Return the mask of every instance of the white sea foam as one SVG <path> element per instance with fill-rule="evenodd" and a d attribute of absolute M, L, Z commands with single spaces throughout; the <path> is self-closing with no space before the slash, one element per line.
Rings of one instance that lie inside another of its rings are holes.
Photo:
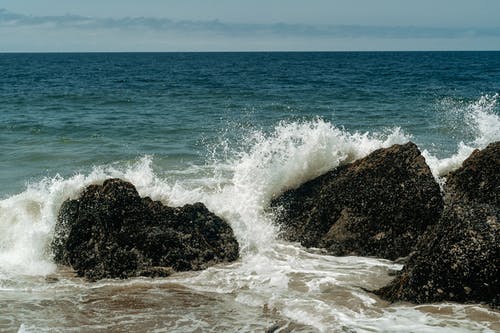
<path fill-rule="evenodd" d="M 58 210 L 63 201 L 69 198 L 73 198 L 87 185 L 101 182 L 108 177 L 120 177 L 132 181 L 141 188 L 148 184 L 152 183 L 154 179 L 150 165 L 152 160 L 146 156 L 136 164 L 124 170 L 116 169 L 112 167 L 104 168 L 96 168 L 88 175 L 78 174 L 65 180 L 59 176 L 45 179 L 38 183 L 29 185 L 25 191 L 21 193 L 0 201 L 0 275 L 45 275 L 53 272 L 56 268 L 52 261 L 49 246 L 52 236 Z"/>
<path fill-rule="evenodd" d="M 499 98 L 499 94 L 491 95 L 486 95 L 482 96 L 476 101 L 471 103 L 467 103 L 452 101 L 446 101 L 445 106 L 449 108 L 446 111 L 457 125 L 459 131 L 467 133 L 471 135 L 472 139 L 466 142 L 460 141 L 457 147 L 457 152 L 450 157 L 440 158 L 432 154 L 426 149 L 422 153 L 430 167 L 435 177 L 439 180 L 448 173 L 460 167 L 463 161 L 476 149 L 483 149 L 490 143 L 500 140 L 500 116 L 494 112 Z"/>
<path fill-rule="evenodd" d="M 213 267 L 201 272 L 187 272 L 174 275 L 168 280 L 195 290 L 235 295 L 235 301 L 247 306 L 275 309 L 282 315 L 304 324 L 311 325 L 324 332 L 351 326 L 358 331 L 451 331 L 439 326 L 444 322 L 452 322 L 457 328 L 457 319 L 430 317 L 413 308 L 379 308 L 375 299 L 361 290 L 358 286 L 370 286 L 373 279 L 401 266 L 388 261 L 365 258 L 345 257 L 339 258 L 307 252 L 298 245 L 276 241 L 276 230 L 265 208 L 272 196 L 286 189 L 294 187 L 337 166 L 365 156 L 376 149 L 408 141 L 410 137 L 397 128 L 381 133 L 350 133 L 320 119 L 311 121 L 280 123 L 269 133 L 257 131 L 246 137 L 240 148 L 229 152 L 225 160 L 215 160 L 202 168 L 198 167 L 184 172 L 199 178 L 188 180 L 168 172 L 161 177 L 153 171 L 154 158 L 146 156 L 126 167 L 108 166 L 96 167 L 88 174 L 78 174 L 68 178 L 56 177 L 28 186 L 25 191 L 0 202 L 0 278 L 19 275 L 47 275 L 55 270 L 48 247 L 51 240 L 58 209 L 65 199 L 75 197 L 86 185 L 100 183 L 110 177 L 120 177 L 135 184 L 140 194 L 175 206 L 201 201 L 217 214 L 227 219 L 232 226 L 242 249 L 242 258 L 235 263 Z M 474 141 L 477 146 L 486 145 L 490 139 L 499 138 L 496 129 L 488 124 L 499 119 L 483 105 L 495 103 L 497 98 L 486 98 L 470 109 L 478 114 L 471 118 L 478 124 L 478 135 Z M 427 152 L 426 157 L 436 175 L 440 175 L 446 168 L 456 168 L 455 162 L 435 159 Z M 450 157 L 455 161 L 466 157 L 469 145 L 464 145 L 461 157 Z M 107 281 L 96 285 L 101 289 L 106 283 L 119 284 L 124 282 Z M 471 330 L 484 329 L 482 325 L 471 323 Z"/>
<path fill-rule="evenodd" d="M 261 250 L 273 244 L 276 232 L 264 209 L 273 195 L 287 189 L 295 187 L 343 163 L 347 163 L 364 156 L 376 149 L 407 141 L 410 139 L 397 128 L 385 134 L 351 133 L 338 129 L 330 123 L 319 119 L 310 121 L 277 124 L 273 132 L 267 134 L 258 130 L 248 136 L 243 146 L 251 148 L 238 152 L 231 161 L 217 161 L 213 169 L 223 166 L 225 170 L 229 170 L 230 177 L 220 191 L 202 199 L 211 209 L 225 217 L 231 222 L 243 249 Z"/>
<path fill-rule="evenodd" d="M 272 133 L 255 132 L 248 136 L 243 146 L 250 149 L 235 152 L 230 160 L 216 162 L 208 167 L 213 169 L 213 175 L 229 177 L 217 179 L 216 183 L 224 185 L 213 186 L 214 179 L 203 178 L 196 182 L 185 182 L 160 178 L 153 171 L 151 157 L 146 156 L 133 165 L 120 168 L 113 165 L 94 168 L 88 175 L 78 174 L 65 179 L 59 176 L 29 185 L 24 192 L 0 201 L 0 272 L 31 275 L 48 274 L 55 269 L 50 257 L 49 246 L 59 207 L 66 198 L 73 198 L 87 185 L 100 182 L 110 177 L 120 177 L 135 184 L 140 194 L 173 205 L 181 205 L 198 201 L 204 202 L 211 210 L 224 217 L 231 223 L 244 253 L 248 250 L 255 252 L 273 245 L 276 233 L 272 222 L 263 210 L 272 195 L 284 189 L 293 187 L 332 168 L 364 156 L 376 149 L 409 140 L 398 128 L 385 134 L 351 133 L 341 130 L 326 121 L 318 120 L 311 121 L 280 123 Z M 217 173 L 218 168 L 226 169 L 224 173 Z"/>

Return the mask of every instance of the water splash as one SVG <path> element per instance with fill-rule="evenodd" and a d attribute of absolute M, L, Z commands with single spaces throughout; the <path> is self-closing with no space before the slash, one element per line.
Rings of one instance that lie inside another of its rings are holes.
<path fill-rule="evenodd" d="M 387 272 L 401 267 L 391 262 L 368 258 L 343 257 L 339 258 L 311 253 L 294 244 L 283 243 L 276 240 L 276 231 L 271 217 L 266 214 L 265 208 L 272 197 L 283 190 L 294 187 L 337 166 L 354 161 L 377 149 L 408 141 L 410 137 L 397 128 L 381 133 L 350 133 L 324 120 L 318 120 L 280 123 L 270 132 L 256 131 L 245 137 L 240 147 L 233 148 L 225 142 L 225 159 L 214 159 L 203 167 L 195 167 L 182 171 L 184 177 L 178 177 L 178 171 L 159 174 L 154 171 L 154 157 L 146 156 L 127 166 L 115 165 L 96 167 L 88 174 L 77 174 L 69 178 L 53 177 L 31 185 L 23 192 L 0 202 L 0 280 L 7 278 L 15 279 L 20 275 L 46 275 L 56 270 L 47 247 L 51 239 L 58 209 L 66 198 L 75 198 L 86 185 L 102 183 L 108 177 L 120 177 L 135 184 L 141 196 L 148 196 L 174 206 L 201 201 L 217 214 L 227 219 L 232 226 L 242 249 L 242 258 L 236 263 L 212 267 L 204 271 L 179 273 L 168 279 L 168 283 L 178 283 L 191 289 L 224 295 L 235 295 L 231 302 L 254 308 L 275 311 L 280 315 L 325 332 L 353 327 L 358 331 L 432 331 L 449 332 L 465 326 L 472 331 L 488 331 L 489 322 L 469 321 L 467 317 L 457 319 L 456 314 L 463 310 L 465 306 L 446 305 L 453 312 L 449 317 L 425 313 L 414 307 L 380 305 L 375 297 L 361 291 L 360 286 L 375 288 L 387 284 Z M 477 106 L 470 108 L 479 115 L 471 118 L 478 123 L 479 133 L 486 133 L 483 142 L 480 135 L 473 140 L 477 145 L 484 144 L 498 133 L 487 125 L 490 113 L 481 118 L 488 103 L 478 101 Z M 151 285 L 162 282 L 132 280 L 128 281 L 104 281 L 90 286 L 77 282 L 79 292 L 89 293 L 94 289 L 103 288 L 107 285 L 117 289 L 136 283 Z M 62 281 L 53 288 L 60 288 L 76 282 Z M 191 179 L 186 180 L 185 174 L 191 175 Z M 450 330 L 443 324 L 451 325 Z"/>
<path fill-rule="evenodd" d="M 44 179 L 38 183 L 30 184 L 24 192 L 0 201 L 0 278 L 21 275 L 46 275 L 52 273 L 56 268 L 52 261 L 52 257 L 49 247 L 59 207 L 67 198 L 75 198 L 86 185 L 101 183 L 108 177 L 120 177 L 133 182 L 137 185 L 138 189 L 142 189 L 155 181 L 152 173 L 150 157 L 144 157 L 137 163 L 121 170 L 112 166 L 108 167 L 97 167 L 88 175 L 78 174 L 66 179 L 59 176 Z"/>
<path fill-rule="evenodd" d="M 311 121 L 289 122 L 280 122 L 272 132 L 254 131 L 244 138 L 240 149 L 233 152 L 229 160 L 215 160 L 211 167 L 215 170 L 217 175 L 226 175 L 226 179 L 220 179 L 220 183 L 225 184 L 214 193 L 207 195 L 201 192 L 200 201 L 205 202 L 210 209 L 227 219 L 232 225 L 243 252 L 249 251 L 258 252 L 273 246 L 277 234 L 271 218 L 264 210 L 273 195 L 298 185 L 344 163 L 350 162 L 366 155 L 378 148 L 387 147 L 395 143 L 407 142 L 409 138 L 398 128 L 380 134 L 360 133 L 348 133 L 321 119 Z"/>
<path fill-rule="evenodd" d="M 471 103 L 467 103 L 450 101 L 446 101 L 446 105 L 450 116 L 455 124 L 456 130 L 460 132 L 462 136 L 470 136 L 470 139 L 466 141 L 461 140 L 458 144 L 456 153 L 449 157 L 439 158 L 426 150 L 422 152 L 436 179 L 442 181 L 441 177 L 454 170 L 460 167 L 463 161 L 476 149 L 484 149 L 490 142 L 500 141 L 500 117 L 495 111 L 499 97 L 499 94 L 482 96 L 477 100 Z"/>
<path fill-rule="evenodd" d="M 193 170 L 193 176 L 198 178 L 196 182 L 160 177 L 153 170 L 151 156 L 143 157 L 134 164 L 123 167 L 115 165 L 96 167 L 87 175 L 77 174 L 66 179 L 59 176 L 45 179 L 38 183 L 32 184 L 23 192 L 0 202 L 0 271 L 12 274 L 43 275 L 55 271 L 48 246 L 51 240 L 58 209 L 64 200 L 75 197 L 85 186 L 102 182 L 108 177 L 119 177 L 132 182 L 142 196 L 148 196 L 174 206 L 201 201 L 210 209 L 230 222 L 240 243 L 243 253 L 260 251 L 273 245 L 276 231 L 271 219 L 265 212 L 265 207 L 273 195 L 288 188 L 294 187 L 343 163 L 347 163 L 364 156 L 376 149 L 407 141 L 408 137 L 397 128 L 386 133 L 373 134 L 367 133 L 351 133 L 337 128 L 330 123 L 320 119 L 310 121 L 279 123 L 269 135 L 258 130 L 247 137 L 241 147 L 250 147 L 235 150 L 229 160 L 215 162 L 206 166 L 212 173 Z M 224 172 L 217 171 L 224 168 Z"/>

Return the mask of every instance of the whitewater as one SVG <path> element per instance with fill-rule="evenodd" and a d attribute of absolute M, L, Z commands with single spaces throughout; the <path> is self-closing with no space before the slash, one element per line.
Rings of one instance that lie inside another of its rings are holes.
<path fill-rule="evenodd" d="M 277 122 L 271 131 L 251 130 L 236 143 L 224 137 L 216 143 L 208 145 L 206 162 L 201 165 L 165 170 L 155 165 L 155 156 L 142 156 L 126 164 L 110 163 L 65 177 L 58 175 L 27 183 L 23 192 L 5 197 L 0 202 L 0 331 L 13 332 L 74 332 L 115 331 L 188 332 L 258 331 L 275 327 L 277 332 L 439 332 L 495 332 L 500 330 L 500 313 L 482 305 L 445 303 L 418 305 L 402 303 L 390 304 L 365 291 L 382 287 L 391 280 L 391 273 L 402 268 L 400 263 L 372 258 L 328 256 L 317 249 L 306 250 L 298 244 L 281 241 L 272 214 L 266 208 L 272 197 L 287 189 L 293 188 L 340 165 L 352 162 L 377 149 L 414 140 L 413 135 L 397 127 L 380 132 L 352 132 L 319 117 L 315 119 Z M 214 266 L 203 271 L 177 273 L 167 278 L 155 279 L 106 280 L 90 283 L 78 278 L 67 268 L 54 265 L 49 247 L 59 208 L 65 200 L 76 197 L 88 185 L 101 183 L 109 177 L 118 177 L 134 183 L 140 194 L 173 206 L 201 202 L 230 223 L 240 244 L 241 258 L 233 263 Z M 450 156 L 439 156 L 433 146 L 418 145 L 436 178 L 443 185 L 447 173 L 459 167 L 474 149 L 484 148 L 488 143 L 500 140 L 500 118 L 495 110 L 499 95 L 485 95 L 470 103 L 443 101 L 449 111 L 447 119 L 458 123 L 467 133 Z"/>

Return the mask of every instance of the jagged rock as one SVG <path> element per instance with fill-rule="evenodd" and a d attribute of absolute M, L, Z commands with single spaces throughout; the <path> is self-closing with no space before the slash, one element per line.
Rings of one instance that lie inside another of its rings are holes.
<path fill-rule="evenodd" d="M 389 148 L 376 150 L 368 156 L 353 163 L 341 166 L 294 189 L 286 192 L 273 200 L 270 205 L 277 211 L 277 222 L 281 225 L 284 238 L 293 241 L 298 241 L 306 247 L 320 247 L 335 255 L 350 255 L 371 256 L 392 259 L 408 255 L 428 226 L 436 223 L 442 211 L 443 201 L 438 184 L 434 180 L 430 170 L 416 145 L 411 142 L 403 145 L 395 145 Z"/>
<path fill-rule="evenodd" d="M 125 278 L 135 276 L 167 276 L 173 271 L 198 270 L 219 262 L 237 260 L 239 248 L 231 228 L 226 222 L 212 213 L 201 202 L 177 208 L 168 207 L 147 197 L 141 198 L 133 185 L 120 179 L 108 179 L 101 185 L 89 185 L 78 199 L 65 201 L 60 210 L 55 230 L 55 236 L 52 246 L 56 263 L 72 266 L 78 274 L 92 280 L 104 278 Z"/>
<path fill-rule="evenodd" d="M 446 205 L 441 218 L 434 228 L 429 229 L 419 242 L 415 250 L 402 270 L 390 284 L 375 293 L 391 301 L 401 300 L 422 303 L 442 301 L 473 302 L 483 302 L 497 308 L 500 303 L 500 224 L 499 200 L 500 186 L 500 142 L 496 142 L 481 151 L 475 151 L 463 164 L 461 168 L 451 173 L 447 178 L 445 189 Z"/>

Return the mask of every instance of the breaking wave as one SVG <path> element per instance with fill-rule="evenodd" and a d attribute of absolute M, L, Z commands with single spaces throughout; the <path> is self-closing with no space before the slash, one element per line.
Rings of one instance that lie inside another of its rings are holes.
<path fill-rule="evenodd" d="M 95 167 L 87 173 L 80 173 L 66 178 L 58 176 L 30 184 L 23 192 L 0 201 L 0 290 L 8 288 L 1 282 L 21 276 L 45 276 L 57 271 L 49 249 L 58 210 L 64 200 L 76 197 L 88 184 L 98 184 L 111 177 L 119 177 L 134 183 L 140 194 L 176 206 L 200 201 L 231 224 L 241 247 L 242 260 L 222 267 L 213 267 L 202 272 L 178 273 L 168 280 L 198 290 L 219 293 L 237 293 L 236 302 L 250 306 L 277 309 L 286 317 L 303 324 L 316 327 L 319 331 L 342 330 L 346 327 L 356 327 L 361 331 L 457 331 L 457 327 L 488 331 L 487 324 L 467 322 L 456 315 L 464 311 L 467 307 L 456 305 L 443 305 L 452 314 L 444 317 L 433 313 L 434 308 L 398 306 L 388 309 L 376 306 L 377 300 L 359 289 L 357 285 L 381 286 L 380 282 L 372 282 L 379 274 L 401 266 L 383 260 L 348 257 L 338 258 L 310 253 L 296 245 L 284 243 L 276 239 L 277 231 L 265 208 L 272 197 L 283 190 L 293 188 L 333 168 L 363 157 L 377 149 L 409 141 L 413 138 L 398 127 L 380 133 L 350 132 L 321 119 L 308 121 L 281 122 L 270 131 L 254 131 L 247 134 L 236 148 L 227 148 L 232 145 L 225 141 L 218 146 L 224 150 L 223 159 L 215 156 L 202 166 L 194 166 L 186 170 L 168 170 L 161 173 L 156 172 L 154 156 L 144 156 L 125 166 L 110 165 Z M 453 156 L 440 158 L 423 148 L 423 153 L 435 177 L 439 179 L 458 167 L 474 149 L 485 147 L 488 143 L 500 140 L 500 118 L 495 112 L 498 95 L 482 97 L 473 103 L 449 102 L 449 109 L 455 118 L 461 118 L 470 138 L 460 141 Z M 456 324 L 451 330 L 440 324 L 451 322 Z M 29 329 L 22 325 L 21 332 Z M 417 321 L 425 317 L 424 323 Z M 118 285 L 125 282 L 111 282 Z"/>

